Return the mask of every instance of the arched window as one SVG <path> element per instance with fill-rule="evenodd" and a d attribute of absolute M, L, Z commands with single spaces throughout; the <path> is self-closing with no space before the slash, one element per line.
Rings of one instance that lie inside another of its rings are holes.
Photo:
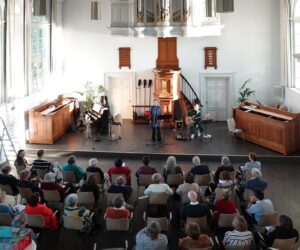
<path fill-rule="evenodd" d="M 293 0 L 295 1 L 291 1 L 291 9 L 290 13 L 291 17 L 291 44 L 292 64 L 292 83 L 293 81 L 292 87 L 299 88 L 300 90 L 300 0 Z M 296 57 L 293 55 L 297 55 Z"/>

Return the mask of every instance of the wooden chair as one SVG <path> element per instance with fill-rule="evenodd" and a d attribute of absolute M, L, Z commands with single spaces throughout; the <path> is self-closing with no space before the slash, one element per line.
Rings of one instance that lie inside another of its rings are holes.
<path fill-rule="evenodd" d="M 107 206 L 112 206 L 114 205 L 113 202 L 116 197 L 120 197 L 124 200 L 123 194 L 121 193 L 107 193 L 106 198 L 107 196 Z"/>
<path fill-rule="evenodd" d="M 61 211 L 63 210 L 64 202 L 62 201 L 61 200 L 60 194 L 59 194 L 58 190 L 42 190 L 43 196 L 46 203 L 50 206 L 55 208 L 56 209 L 60 209 Z"/>
<path fill-rule="evenodd" d="M 153 183 L 152 178 L 152 174 L 140 174 L 138 178 L 136 179 L 138 180 L 137 183 L 137 196 L 138 198 L 139 194 L 140 187 L 144 187 L 148 186 Z"/>
<path fill-rule="evenodd" d="M 169 196 L 164 192 L 154 192 L 149 194 L 149 205 L 167 205 L 168 200 Z"/>
<path fill-rule="evenodd" d="M 99 185 L 103 184 L 103 180 L 102 182 L 101 177 L 99 173 L 100 172 L 92 172 L 86 171 L 86 176 L 87 178 L 92 175 L 95 176 L 96 179 L 96 183 Z"/>
<path fill-rule="evenodd" d="M 30 215 L 26 214 L 28 225 L 29 227 L 38 228 L 45 228 L 45 221 L 43 216 L 41 215 Z"/>
<path fill-rule="evenodd" d="M 66 183 L 76 183 L 77 181 L 75 174 L 73 171 L 65 171 L 61 172 L 63 173 L 63 182 Z"/>
<path fill-rule="evenodd" d="M 210 174 L 205 174 L 203 175 L 195 175 L 194 180 L 194 182 L 198 184 L 200 186 L 208 186 L 210 182 Z"/>
<path fill-rule="evenodd" d="M 235 142 L 235 136 L 239 134 L 241 134 L 244 142 L 244 131 L 242 129 L 238 128 L 236 128 L 236 124 L 234 118 L 230 118 L 228 119 L 227 120 L 228 130 L 230 134 L 232 134 L 234 142 Z"/>
<path fill-rule="evenodd" d="M 83 230 L 85 226 L 83 221 L 81 217 L 75 216 L 67 216 L 63 215 L 63 224 L 64 228 L 69 229 L 67 230 L 71 230 L 82 231 Z"/>
<path fill-rule="evenodd" d="M 152 222 L 156 222 L 159 223 L 162 232 L 168 232 L 169 230 L 170 222 L 172 219 L 172 215 L 171 211 L 169 214 L 169 218 L 165 217 L 157 217 L 159 218 L 151 217 L 147 217 L 145 212 L 144 211 L 143 218 L 144 220 L 147 224 L 148 227 Z"/>
<path fill-rule="evenodd" d="M 95 198 L 93 192 L 79 192 L 77 193 L 78 197 L 78 203 L 79 205 L 91 210 L 91 209 L 95 207 L 95 202 L 96 204 Z"/>
<path fill-rule="evenodd" d="M 207 216 L 206 214 L 205 216 L 201 217 L 194 218 L 190 217 L 187 217 L 186 222 L 185 224 L 187 225 L 192 222 L 194 222 L 198 224 L 201 230 L 206 230 L 208 229 Z"/>
<path fill-rule="evenodd" d="M 250 250 L 251 248 L 251 244 L 247 245 L 237 246 L 227 246 L 226 245 L 225 250 Z"/>
<path fill-rule="evenodd" d="M 133 213 L 132 212 L 130 218 L 113 219 L 109 218 L 106 217 L 106 213 L 104 216 L 105 223 L 106 229 L 106 231 L 129 231 L 130 225 L 130 220 L 132 219 L 133 215 Z"/>
<path fill-rule="evenodd" d="M 183 174 L 181 173 L 177 174 L 168 174 L 167 177 L 167 184 L 170 186 L 180 186 L 178 185 L 182 184 L 183 178 Z"/>
<path fill-rule="evenodd" d="M 13 219 L 10 214 L 6 213 L 0 213 L 0 225 L 3 226 L 11 226 L 12 224 Z"/>
<path fill-rule="evenodd" d="M 232 227 L 232 223 L 234 218 L 235 218 L 238 213 L 237 211 L 237 213 L 229 214 L 225 214 L 221 213 L 219 216 L 218 225 L 220 228 L 225 227 Z"/>
<path fill-rule="evenodd" d="M 29 188 L 21 187 L 17 187 L 19 191 L 19 193 L 21 197 L 21 202 L 23 198 L 24 199 L 27 201 L 27 200 L 30 196 L 34 194 L 32 190 Z"/>
<path fill-rule="evenodd" d="M 256 229 L 260 232 L 263 232 L 266 226 L 276 226 L 278 221 L 279 213 L 277 212 L 273 212 L 268 214 L 263 215 L 257 223 Z"/>
<path fill-rule="evenodd" d="M 44 176 L 49 172 L 48 169 L 36 169 L 37 174 L 40 178 L 44 179 Z"/>
<path fill-rule="evenodd" d="M 253 191 L 249 189 L 245 189 L 243 193 L 243 197 L 244 201 L 249 201 L 251 196 L 255 195 L 254 194 L 254 192 Z"/>
<path fill-rule="evenodd" d="M 112 174 L 111 176 L 112 184 L 113 184 L 117 183 L 115 182 L 116 180 L 119 176 L 123 176 L 125 180 L 125 185 L 127 185 L 127 178 L 126 174 Z"/>
<path fill-rule="evenodd" d="M 188 248 L 188 250 L 213 250 L 214 248 L 214 243 L 212 238 L 210 236 L 209 240 L 210 238 L 211 246 L 210 247 L 200 248 Z"/>
<path fill-rule="evenodd" d="M 294 250 L 295 248 L 296 238 L 292 238 L 288 239 L 275 239 L 272 245 L 272 248 L 283 250 Z"/>

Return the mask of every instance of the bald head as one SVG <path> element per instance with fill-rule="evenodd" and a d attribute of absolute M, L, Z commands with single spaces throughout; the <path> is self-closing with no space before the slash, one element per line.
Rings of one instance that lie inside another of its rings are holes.
<path fill-rule="evenodd" d="M 194 191 L 189 191 L 188 193 L 188 197 L 191 203 L 192 202 L 197 202 L 197 193 Z"/>

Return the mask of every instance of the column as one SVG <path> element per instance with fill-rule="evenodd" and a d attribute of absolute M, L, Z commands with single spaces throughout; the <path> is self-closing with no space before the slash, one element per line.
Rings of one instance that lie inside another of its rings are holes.
<path fill-rule="evenodd" d="M 183 0 L 183 23 L 188 24 L 191 22 L 191 9 L 190 0 Z"/>
<path fill-rule="evenodd" d="M 157 23 L 160 25 L 166 26 L 170 25 L 170 7 L 169 0 L 158 0 L 157 5 Z"/>

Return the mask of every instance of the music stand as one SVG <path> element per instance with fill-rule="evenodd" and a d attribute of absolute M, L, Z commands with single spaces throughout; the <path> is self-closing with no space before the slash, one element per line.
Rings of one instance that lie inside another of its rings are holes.
<path fill-rule="evenodd" d="M 207 134 L 207 125 L 212 123 L 213 119 L 204 119 L 206 120 L 202 120 L 202 124 L 204 125 L 204 131 L 203 136 L 204 140 L 208 139 L 212 140 L 212 136 L 211 134 Z"/>

